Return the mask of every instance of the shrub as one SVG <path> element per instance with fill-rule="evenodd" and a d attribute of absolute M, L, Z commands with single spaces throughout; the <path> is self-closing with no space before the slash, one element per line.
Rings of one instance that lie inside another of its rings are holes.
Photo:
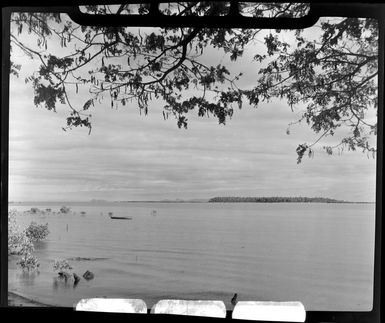
<path fill-rule="evenodd" d="M 12 232 L 14 233 L 8 235 L 8 253 L 12 255 L 20 255 L 24 254 L 31 253 L 34 251 L 34 246 L 32 241 L 27 237 L 25 233 L 21 231 L 16 231 L 18 232 Z"/>
<path fill-rule="evenodd" d="M 9 233 L 13 233 L 15 231 L 19 230 L 19 229 L 16 223 L 16 210 L 10 210 L 8 213 L 8 229 Z"/>
<path fill-rule="evenodd" d="M 12 255 L 20 255 L 34 252 L 34 247 L 32 241 L 26 236 L 25 232 L 20 229 L 16 223 L 16 213 L 15 209 L 8 212 L 8 253 Z"/>
<path fill-rule="evenodd" d="M 37 240 L 41 238 L 46 237 L 48 233 L 48 224 L 40 226 L 33 222 L 31 224 L 26 231 L 22 231 L 16 223 L 17 210 L 10 210 L 8 213 L 8 255 L 22 255 L 22 257 L 18 260 L 17 264 L 24 270 L 37 270 L 39 266 L 39 262 L 37 258 L 32 254 L 34 251 L 33 239 Z"/>
<path fill-rule="evenodd" d="M 26 236 L 32 241 L 39 241 L 43 240 L 48 236 L 49 232 L 48 227 L 48 223 L 47 223 L 44 225 L 40 225 L 35 222 L 31 222 L 31 223 L 27 228 L 25 232 L 26 232 Z"/>
<path fill-rule="evenodd" d="M 66 280 L 72 276 L 72 267 L 68 262 L 67 260 L 55 260 L 53 266 L 53 270 L 58 272 L 58 274 L 60 278 L 64 278 Z"/>
<path fill-rule="evenodd" d="M 71 270 L 72 268 L 72 267 L 67 260 L 63 259 L 65 260 L 55 260 L 53 266 L 54 271 Z"/>
<path fill-rule="evenodd" d="M 17 263 L 23 270 L 27 270 L 29 271 L 33 270 L 37 270 L 40 265 L 36 257 L 34 256 L 30 253 L 25 253 Z"/>
<path fill-rule="evenodd" d="M 63 206 L 60 208 L 60 212 L 63 213 L 65 213 L 66 214 L 70 212 L 70 208 L 65 206 Z"/>

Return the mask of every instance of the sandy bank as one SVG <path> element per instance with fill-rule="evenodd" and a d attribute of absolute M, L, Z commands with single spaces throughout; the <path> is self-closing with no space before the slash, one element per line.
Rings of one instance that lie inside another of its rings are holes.
<path fill-rule="evenodd" d="M 14 306 L 43 307 L 49 307 L 52 305 L 45 304 L 34 300 L 17 294 L 18 293 L 10 292 L 9 290 L 8 295 L 8 306 Z"/>

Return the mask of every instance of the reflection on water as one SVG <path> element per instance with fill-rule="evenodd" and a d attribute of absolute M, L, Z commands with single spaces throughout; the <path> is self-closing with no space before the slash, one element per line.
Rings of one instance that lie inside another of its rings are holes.
<path fill-rule="evenodd" d="M 39 271 L 32 271 L 22 270 L 21 272 L 17 273 L 17 275 L 18 279 L 22 280 L 26 286 L 33 286 L 36 278 L 40 273 Z"/>
<path fill-rule="evenodd" d="M 64 289 L 76 288 L 77 287 L 77 283 L 76 283 L 71 279 L 67 279 L 59 277 L 54 277 L 52 286 L 54 290 L 58 290 L 59 288 Z"/>

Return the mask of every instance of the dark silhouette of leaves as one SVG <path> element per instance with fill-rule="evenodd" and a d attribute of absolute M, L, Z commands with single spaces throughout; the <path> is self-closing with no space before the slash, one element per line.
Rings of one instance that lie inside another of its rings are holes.
<path fill-rule="evenodd" d="M 149 111 L 149 102 L 155 98 L 164 104 L 163 118 L 174 117 L 178 127 L 187 129 L 188 121 L 186 115 L 195 109 L 199 117 L 214 116 L 220 125 L 233 116 L 235 107 L 242 108 L 244 101 L 255 108 L 274 97 L 286 100 L 292 111 L 300 103 L 307 108 L 299 119 L 289 125 L 305 121 L 319 137 L 312 143 L 299 145 L 297 149 L 297 163 L 301 162 L 306 152 L 310 158 L 314 156 L 313 146 L 326 136 L 332 136 L 341 126 L 350 130 L 337 145 L 324 147 L 327 154 L 332 154 L 333 150 L 346 148 L 353 150 L 360 148 L 363 152 L 375 154 L 376 148 L 370 145 L 370 137 L 376 134 L 376 124 L 366 121 L 367 110 L 377 108 L 378 42 L 377 22 L 372 19 L 344 18 L 322 21 L 319 25 L 319 38 L 313 39 L 301 29 L 294 33 L 295 44 L 288 45 L 280 36 L 281 30 L 273 31 L 264 37 L 266 53 L 254 53 L 254 60 L 262 65 L 256 76 L 254 88 L 240 89 L 237 82 L 243 74 L 233 75 L 226 67 L 220 64 L 208 65 L 199 59 L 207 48 L 220 48 L 234 62 L 242 56 L 246 46 L 255 41 L 259 34 L 259 30 L 207 28 L 165 28 L 147 33 L 123 27 L 77 26 L 70 21 L 62 20 L 59 14 L 22 12 L 12 15 L 12 26 L 11 45 L 19 47 L 27 56 L 37 58 L 42 63 L 38 72 L 26 78 L 26 82 L 31 82 L 35 92 L 34 103 L 55 111 L 57 102 L 68 105 L 71 114 L 67 119 L 67 128 L 85 126 L 91 130 L 91 115 L 85 114 L 95 102 L 107 99 L 113 108 L 133 102 L 146 115 Z M 260 3 L 249 5 L 245 10 L 249 15 L 263 17 L 298 17 L 307 12 L 308 6 L 302 3 Z M 163 13 L 174 15 L 218 15 L 228 13 L 227 3 L 207 2 L 176 4 L 164 5 Z M 77 94 L 81 88 L 87 89 L 90 96 L 81 108 L 73 105 L 67 92 L 68 87 L 75 90 Z M 62 57 L 44 54 L 51 42 L 55 42 L 73 51 Z M 21 42 L 17 36 L 25 32 L 37 39 L 37 48 L 31 48 Z M 111 9 L 107 6 L 85 6 L 89 13 L 107 13 Z M 17 75 L 19 66 L 11 62 L 11 74 Z M 123 13 L 129 10 L 126 5 L 120 5 L 116 13 Z M 148 12 L 148 6 L 141 4 L 138 10 L 142 13 Z M 189 98 L 185 96 L 186 90 L 194 90 L 196 94 Z"/>

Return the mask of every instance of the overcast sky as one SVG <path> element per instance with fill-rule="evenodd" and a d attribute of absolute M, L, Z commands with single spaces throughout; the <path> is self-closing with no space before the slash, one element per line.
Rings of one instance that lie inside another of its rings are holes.
<path fill-rule="evenodd" d="M 195 113 L 190 113 L 188 130 L 178 128 L 173 118 L 163 119 L 161 102 L 152 101 L 148 116 L 141 116 L 135 104 L 111 110 L 109 101 L 91 108 L 93 127 L 90 136 L 85 128 L 62 131 L 69 109 L 59 104 L 57 113 L 34 107 L 32 86 L 24 82 L 25 77 L 38 67 L 37 62 L 32 62 L 15 48 L 12 58 L 23 67 L 19 78 L 11 77 L 10 92 L 9 201 L 87 201 L 93 199 L 120 200 L 146 200 L 208 198 L 216 196 L 317 196 L 348 200 L 375 201 L 375 160 L 360 152 L 345 152 L 340 156 L 328 156 L 322 149 L 323 144 L 338 143 L 341 137 L 330 138 L 315 149 L 315 156 L 311 160 L 305 156 L 301 164 L 297 164 L 296 146 L 301 143 L 314 141 L 317 137 L 306 124 L 292 127 L 290 136 L 286 134 L 287 125 L 298 117 L 302 107 L 293 112 L 285 102 L 278 100 L 262 104 L 256 109 L 244 104 L 242 110 L 235 110 L 234 117 L 224 125 L 219 125 L 215 118 L 198 118 Z M 250 48 L 236 66 L 229 64 L 223 56 L 210 50 L 204 62 L 227 64 L 232 71 L 244 73 L 243 85 L 252 85 L 258 69 L 257 65 L 251 62 L 252 53 L 261 47 Z M 72 101 L 82 106 L 88 97 L 71 94 Z"/>

